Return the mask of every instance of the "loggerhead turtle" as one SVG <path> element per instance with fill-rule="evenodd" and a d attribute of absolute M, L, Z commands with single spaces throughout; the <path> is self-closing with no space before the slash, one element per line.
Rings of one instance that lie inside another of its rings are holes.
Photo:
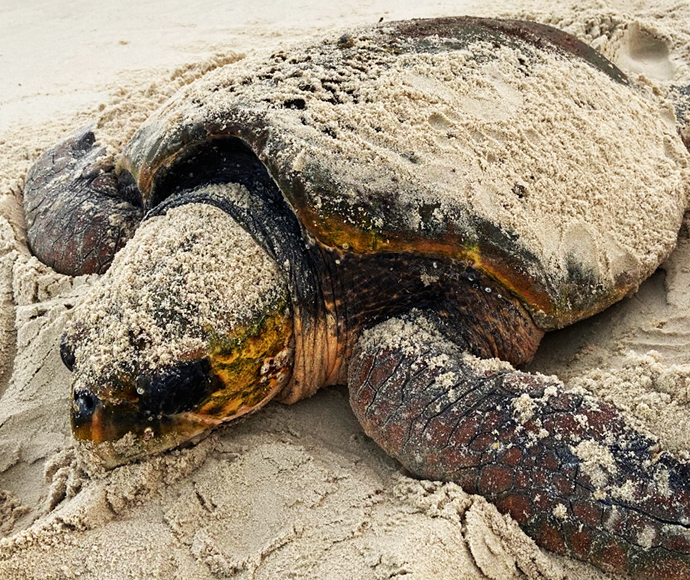
<path fill-rule="evenodd" d="M 690 468 L 629 425 L 618 409 L 582 391 L 567 391 L 557 379 L 514 370 L 533 356 L 544 333 L 592 315 L 635 290 L 673 248 L 687 198 L 688 157 L 669 113 L 596 52 L 566 33 L 535 23 L 472 18 L 448 18 L 384 24 L 217 70 L 180 92 L 138 130 L 115 165 L 87 129 L 42 155 L 28 175 L 24 195 L 30 246 L 39 259 L 65 273 L 106 272 L 76 312 L 60 344 L 63 361 L 75 373 L 71 417 L 73 434 L 110 466 L 196 439 L 211 428 L 258 409 L 272 399 L 293 403 L 330 384 L 348 383 L 352 408 L 369 436 L 417 476 L 454 481 L 496 503 L 545 548 L 641 578 L 688 578 L 690 573 Z"/>

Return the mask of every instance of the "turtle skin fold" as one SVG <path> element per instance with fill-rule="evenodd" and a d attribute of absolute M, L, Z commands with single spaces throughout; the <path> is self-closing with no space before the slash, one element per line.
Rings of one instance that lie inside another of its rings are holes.
<path fill-rule="evenodd" d="M 569 391 L 555 378 L 515 371 L 505 363 L 482 361 L 464 352 L 434 327 L 433 319 L 416 312 L 397 321 L 387 321 L 359 340 L 349 367 L 350 402 L 366 433 L 414 474 L 424 478 L 458 482 L 466 491 L 483 495 L 504 513 L 509 513 L 539 545 L 551 551 L 590 562 L 608 572 L 629 574 L 638 579 L 677 580 L 690 578 L 690 465 L 660 450 L 658 443 L 630 426 L 619 410 L 584 391 Z"/>

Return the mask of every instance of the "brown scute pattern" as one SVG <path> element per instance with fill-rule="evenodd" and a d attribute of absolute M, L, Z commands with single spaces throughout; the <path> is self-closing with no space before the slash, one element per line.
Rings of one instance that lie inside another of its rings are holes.
<path fill-rule="evenodd" d="M 477 356 L 502 358 L 518 366 L 530 361 L 543 335 L 534 325 L 528 313 L 514 297 L 492 279 L 463 262 L 445 259 L 434 259 L 407 253 L 358 254 L 323 250 L 325 269 L 321 272 L 326 302 L 338 326 L 336 334 L 340 342 L 356 340 L 363 329 L 415 308 L 429 308 L 441 316 L 454 340 Z M 348 360 L 354 345 L 350 344 L 344 354 L 344 360 Z"/>
<path fill-rule="evenodd" d="M 585 560 L 611 573 L 628 573 L 639 579 L 678 580 L 690 578 L 690 466 L 660 451 L 656 442 L 628 425 L 618 409 L 583 392 L 567 392 L 557 378 L 512 371 L 503 363 L 479 360 L 463 353 L 417 313 L 374 329 L 358 345 L 350 369 L 350 399 L 356 415 L 369 435 L 414 473 L 424 478 L 456 481 L 467 491 L 481 494 L 511 516 L 542 546 L 549 550 Z"/>
<path fill-rule="evenodd" d="M 60 273 L 72 275 L 103 273 L 107 270 L 115 254 L 131 238 L 144 213 L 138 203 L 136 189 L 119 182 L 112 163 L 104 149 L 96 144 L 93 133 L 86 128 L 42 154 L 27 175 L 23 196 L 29 246 L 34 255 Z"/>

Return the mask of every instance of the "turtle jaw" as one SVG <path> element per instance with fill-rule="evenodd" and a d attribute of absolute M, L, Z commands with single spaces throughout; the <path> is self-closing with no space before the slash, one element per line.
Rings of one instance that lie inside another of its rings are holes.
<path fill-rule="evenodd" d="M 271 382 L 268 387 L 260 390 L 264 398 L 255 397 L 251 402 L 241 398 L 227 399 L 224 414 L 213 416 L 205 409 L 212 397 L 206 399 L 192 409 L 172 414 L 161 414 L 154 416 L 142 410 L 136 403 L 120 401 L 114 404 L 103 402 L 94 395 L 85 391 L 76 391 L 71 410 L 71 426 L 74 439 L 88 450 L 102 466 L 108 469 L 186 444 L 194 444 L 210 433 L 213 428 L 258 410 L 271 400 L 284 386 L 286 378 L 282 375 Z M 91 400 L 90 404 L 85 404 L 85 400 Z"/>
<path fill-rule="evenodd" d="M 94 414 L 92 422 L 80 422 L 72 412 L 72 428 L 73 436 L 80 446 L 106 470 L 187 444 L 195 444 L 209 434 L 218 423 L 195 414 L 186 412 L 154 419 L 143 424 L 134 412 L 130 415 L 131 419 L 121 410 L 116 411 L 116 422 L 112 421 L 113 413 L 104 406 Z"/>
<path fill-rule="evenodd" d="M 209 432 L 213 425 L 185 413 L 168 416 L 162 416 L 149 421 L 134 409 L 128 410 L 121 408 L 114 409 L 101 403 L 90 418 L 85 421 L 73 407 L 71 417 L 73 438 L 97 457 L 100 464 L 107 469 L 113 468 L 149 455 L 165 451 L 196 439 Z"/>

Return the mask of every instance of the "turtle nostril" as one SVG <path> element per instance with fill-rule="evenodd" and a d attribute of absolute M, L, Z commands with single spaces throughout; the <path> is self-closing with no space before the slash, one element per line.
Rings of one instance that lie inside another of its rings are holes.
<path fill-rule="evenodd" d="M 97 397 L 88 391 L 74 391 L 74 400 L 76 408 L 75 418 L 82 419 L 82 420 L 89 419 L 93 414 L 96 409 L 98 402 Z"/>
<path fill-rule="evenodd" d="M 61 358 L 63 363 L 69 371 L 72 371 L 75 363 L 75 356 L 73 348 L 67 344 L 66 335 L 63 335 L 60 341 L 60 345 L 59 349 Z"/>

